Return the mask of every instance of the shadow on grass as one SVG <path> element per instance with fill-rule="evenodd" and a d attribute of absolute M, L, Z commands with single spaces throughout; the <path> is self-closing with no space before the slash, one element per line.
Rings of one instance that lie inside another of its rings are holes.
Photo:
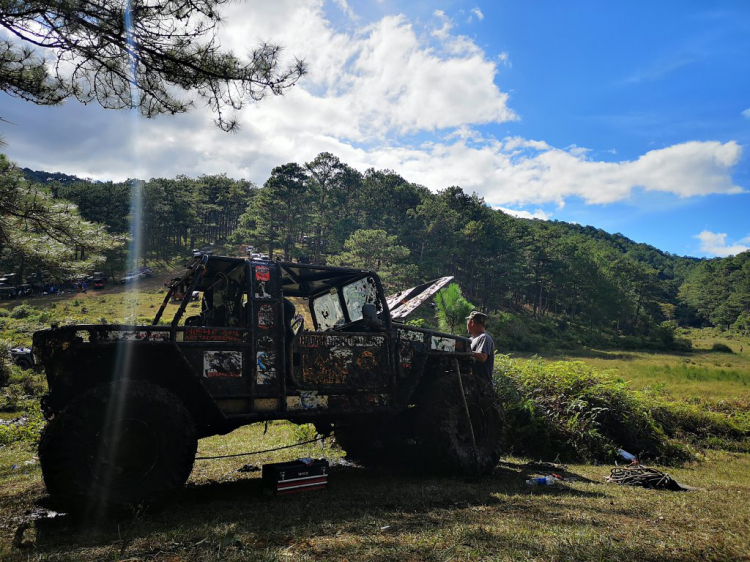
<path fill-rule="evenodd" d="M 192 545 L 206 538 L 213 543 L 225 541 L 226 537 L 220 529 L 235 528 L 252 529 L 253 535 L 263 537 L 267 546 L 282 545 L 301 532 L 313 536 L 325 534 L 332 528 L 345 529 L 352 533 L 369 533 L 372 518 L 398 521 L 398 525 L 416 532 L 427 532 L 437 525 L 460 523 L 463 510 L 488 506 L 501 511 L 511 505 L 516 517 L 543 522 L 552 513 L 556 497 L 600 498 L 604 493 L 576 490 L 565 484 L 548 487 L 534 487 L 524 484 L 529 473 L 522 466 L 502 462 L 488 478 L 476 479 L 428 477 L 403 470 L 331 466 L 329 490 L 275 497 L 266 491 L 261 479 L 234 471 L 226 476 L 230 480 L 187 486 L 172 503 L 162 510 L 133 517 L 89 520 L 71 517 L 40 518 L 35 521 L 37 551 L 43 554 L 76 548 L 111 547 L 126 540 L 123 536 L 130 534 L 153 539 L 178 533 Z M 633 516 L 632 511 L 612 508 L 611 512 L 623 516 Z M 535 498 L 535 503 L 520 501 L 523 497 Z M 544 502 L 538 502 L 540 496 L 546 497 Z"/>

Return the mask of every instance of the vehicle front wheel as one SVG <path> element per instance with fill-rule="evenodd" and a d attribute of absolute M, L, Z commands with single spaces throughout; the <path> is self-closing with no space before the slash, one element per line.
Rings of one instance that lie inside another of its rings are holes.
<path fill-rule="evenodd" d="M 164 388 L 142 381 L 121 381 L 91 389 L 73 400 L 48 423 L 40 440 L 39 457 L 45 484 L 54 502 L 70 511 L 94 513 L 103 510 L 120 510 L 159 502 L 183 486 L 191 472 L 197 448 L 197 434 L 192 416 L 179 399 Z"/>
<path fill-rule="evenodd" d="M 448 374 L 440 377 L 427 388 L 419 399 L 416 432 L 423 458 L 422 466 L 429 471 L 469 475 L 483 475 L 491 472 L 498 462 L 503 442 L 503 416 L 499 402 L 490 383 L 472 375 L 463 375 L 462 380 L 466 403 L 461 396 L 461 387 L 457 374 Z"/>

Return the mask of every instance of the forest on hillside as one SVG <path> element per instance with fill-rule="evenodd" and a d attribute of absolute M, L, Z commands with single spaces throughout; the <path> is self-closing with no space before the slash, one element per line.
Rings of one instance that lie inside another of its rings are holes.
<path fill-rule="evenodd" d="M 107 232 L 119 240 L 138 239 L 144 264 L 189 255 L 192 250 L 210 242 L 232 254 L 250 244 L 273 257 L 377 270 L 390 290 L 446 275 L 454 275 L 468 301 L 492 315 L 510 348 L 530 349 L 565 332 L 575 333 L 571 343 L 601 343 L 597 338 L 642 338 L 664 347 L 681 345 L 674 332 L 680 326 L 712 326 L 744 332 L 750 331 L 750 252 L 728 258 L 707 260 L 676 256 L 596 228 L 554 221 L 519 219 L 489 207 L 481 198 L 455 186 L 433 193 L 426 187 L 409 182 L 394 171 L 369 169 L 362 174 L 327 152 L 309 162 L 278 165 L 262 186 L 222 175 L 134 180 L 119 183 L 72 179 L 68 176 L 26 170 L 26 181 L 55 201 L 74 203 L 81 220 L 106 226 Z M 44 267 L 43 261 L 3 244 L 0 265 L 3 271 Z M 129 262 L 127 242 L 100 250 L 112 275 L 135 265 Z M 132 217 L 134 197 L 142 201 L 142 216 Z M 140 223 L 139 238 L 131 225 Z M 71 247 L 71 260 L 81 256 Z"/>

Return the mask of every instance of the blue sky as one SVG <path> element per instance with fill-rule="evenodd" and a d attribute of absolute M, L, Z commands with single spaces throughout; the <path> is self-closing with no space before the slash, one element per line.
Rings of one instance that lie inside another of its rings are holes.
<path fill-rule="evenodd" d="M 221 41 L 239 53 L 262 37 L 285 45 L 285 55 L 305 57 L 311 72 L 289 94 L 247 107 L 238 116 L 243 129 L 230 136 L 213 127 L 210 114 L 201 106 L 188 115 L 150 120 L 70 102 L 59 108 L 38 108 L 0 94 L 0 115 L 16 124 L 3 129 L 8 155 L 20 165 L 99 179 L 147 178 L 222 173 L 263 183 L 273 167 L 289 161 L 304 162 L 327 150 L 359 169 L 389 168 L 436 191 L 454 184 L 481 194 L 490 205 L 521 216 L 534 216 L 591 225 L 679 255 L 725 256 L 750 247 L 750 2 L 654 2 L 464 1 L 281 0 L 230 4 Z"/>
<path fill-rule="evenodd" d="M 572 144 L 590 148 L 595 159 L 607 161 L 633 160 L 647 151 L 689 141 L 735 141 L 746 148 L 750 142 L 750 117 L 741 114 L 750 107 L 750 4 L 746 2 L 711 3 L 682 1 L 609 3 L 596 6 L 589 2 L 493 2 L 481 7 L 484 19 L 476 41 L 509 54 L 513 67 L 505 70 L 499 80 L 503 89 L 512 93 L 510 104 L 522 120 L 509 124 L 508 133 L 546 141 L 561 148 Z M 673 195 L 650 194 L 637 190 L 629 200 L 607 205 L 586 205 L 577 199 L 569 200 L 562 211 L 542 205 L 554 218 L 598 226 L 675 253 L 701 254 L 695 235 L 704 230 L 726 233 L 735 242 L 750 235 L 750 197 L 746 195 L 712 195 L 683 199 Z M 750 169 L 747 151 L 731 172 L 735 185 L 750 190 Z"/>

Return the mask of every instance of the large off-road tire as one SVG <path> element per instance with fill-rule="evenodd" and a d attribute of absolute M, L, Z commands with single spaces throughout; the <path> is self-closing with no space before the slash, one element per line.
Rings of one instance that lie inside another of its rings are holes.
<path fill-rule="evenodd" d="M 46 487 L 54 503 L 69 511 L 96 513 L 103 511 L 130 509 L 161 502 L 184 485 L 191 472 L 197 447 L 197 434 L 192 416 L 180 400 L 164 388 L 142 381 L 121 381 L 96 387 L 77 397 L 49 422 L 42 435 L 39 450 L 39 458 Z"/>
<path fill-rule="evenodd" d="M 471 476 L 488 474 L 497 465 L 503 443 L 503 418 L 502 409 L 490 383 L 472 375 L 463 375 L 462 380 L 466 401 L 466 407 L 461 396 L 461 388 L 457 374 L 448 374 L 440 377 L 421 394 L 418 406 L 418 415 L 415 429 L 421 457 L 420 465 L 427 471 Z M 475 449 L 466 412 L 467 405 L 476 443 Z"/>

